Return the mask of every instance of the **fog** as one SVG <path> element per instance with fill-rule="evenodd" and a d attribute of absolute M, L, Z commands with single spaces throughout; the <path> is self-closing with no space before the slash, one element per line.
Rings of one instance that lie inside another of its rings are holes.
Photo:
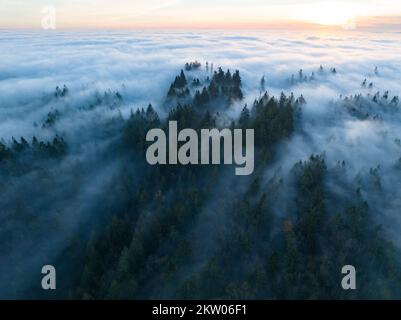
<path fill-rule="evenodd" d="M 0 137 L 6 145 L 23 136 L 29 143 L 34 136 L 41 141 L 50 141 L 57 135 L 64 138 L 68 146 L 67 155 L 59 160 L 43 160 L 47 170 L 32 170 L 22 174 L 10 175 L 0 171 L 0 238 L 6 244 L 0 254 L 0 298 L 18 297 L 40 277 L 40 266 L 51 262 L 75 241 L 91 237 L 91 229 L 127 200 L 127 196 L 106 201 L 109 190 L 115 187 L 114 183 L 132 159 L 114 147 L 120 139 L 121 118 L 127 119 L 131 111 L 152 104 L 162 118 L 167 115 L 165 99 L 170 83 L 188 61 L 199 60 L 203 65 L 198 76 L 206 77 L 205 63 L 240 71 L 243 83 L 244 101 L 235 104 L 226 114 L 230 117 L 237 116 L 245 104 L 251 105 L 262 94 L 260 79 L 265 76 L 265 89 L 270 95 L 279 96 L 281 92 L 303 95 L 307 103 L 302 109 L 301 122 L 290 139 L 280 143 L 272 164 L 264 169 L 265 187 L 275 175 L 286 178 L 296 162 L 308 159 L 311 154 L 324 154 L 328 167 L 333 168 L 340 162 L 345 161 L 347 182 L 360 184 L 362 192 L 369 195 L 369 205 L 379 213 L 375 219 L 387 229 L 396 246 L 401 247 L 400 229 L 401 178 L 401 118 L 400 105 L 390 103 L 393 97 L 401 95 L 401 34 L 350 31 L 341 33 L 320 33 L 272 31 L 164 31 L 74 31 L 38 32 L 1 30 L 0 35 Z M 221 220 L 215 218 L 205 208 L 205 216 L 200 218 L 194 233 L 220 229 Z M 36 221 L 29 228 L 16 216 L 16 207 L 27 205 Z M 217 236 L 213 231 L 210 238 L 193 244 L 194 248 L 201 248 L 200 265 L 208 254 L 204 251 Z M 345 97 L 353 96 L 362 94 L 362 109 L 355 113 L 352 109 L 354 102 L 344 101 Z M 69 94 L 61 98 L 55 97 L 56 86 L 62 89 L 66 84 Z M 48 216 L 58 215 L 60 226 L 48 225 Z M 50 125 L 45 125 L 48 114 L 56 111 L 60 113 Z M 109 102 L 97 104 L 96 99 L 109 92 Z M 342 192 L 334 180 L 326 182 L 337 192 Z M 57 183 L 46 184 L 45 174 L 57 179 Z M 377 173 L 380 181 L 379 189 L 372 193 Z M 371 102 L 376 92 L 380 92 L 378 104 Z M 217 210 L 213 197 L 207 207 Z M 236 184 L 235 177 L 227 177 L 227 183 Z M 117 92 L 122 95 L 121 101 L 112 96 Z M 307 80 L 299 79 L 300 68 Z M 131 163 L 130 171 L 135 172 L 135 163 Z M 366 78 L 368 86 L 361 86 Z M 382 98 L 387 90 L 389 98 Z M 41 182 L 36 185 L 39 174 Z"/>

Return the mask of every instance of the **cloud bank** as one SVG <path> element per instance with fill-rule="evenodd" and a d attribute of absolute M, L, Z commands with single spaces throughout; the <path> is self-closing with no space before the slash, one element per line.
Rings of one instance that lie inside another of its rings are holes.
<path fill-rule="evenodd" d="M 124 154 L 114 158 L 106 153 L 119 137 L 117 133 L 102 126 L 111 120 L 128 117 L 131 111 L 151 103 L 162 116 L 166 116 L 163 104 L 170 82 L 186 62 L 196 60 L 233 70 L 239 69 L 243 78 L 245 101 L 230 110 L 231 116 L 238 115 L 245 103 L 251 105 L 261 94 L 260 79 L 265 76 L 265 89 L 272 95 L 279 96 L 282 91 L 304 96 L 308 104 L 303 109 L 301 128 L 290 140 L 280 145 L 277 160 L 265 171 L 266 181 L 278 172 L 285 177 L 298 160 L 305 160 L 312 154 L 325 154 L 329 167 L 345 160 L 348 169 L 347 176 L 350 181 L 359 180 L 366 193 L 371 183 L 365 180 L 378 174 L 380 178 L 380 190 L 370 203 L 382 216 L 376 218 L 388 228 L 397 246 L 401 246 L 401 240 L 398 235 L 401 225 L 399 210 L 401 199 L 400 176 L 401 142 L 401 114 L 398 106 L 390 107 L 387 102 L 372 103 L 375 94 L 380 91 L 379 100 L 388 90 L 389 100 L 401 93 L 401 39 L 399 33 L 354 33 L 310 34 L 303 32 L 266 31 L 220 32 L 213 31 L 195 32 L 133 32 L 125 31 L 103 32 L 56 32 L 46 33 L 1 31 L 0 74 L 0 137 L 6 144 L 22 136 L 29 141 L 34 137 L 47 141 L 60 134 L 67 142 L 69 147 L 68 156 L 59 162 L 49 162 L 47 174 L 60 177 L 50 193 L 43 193 L 38 189 L 28 197 L 39 176 L 44 175 L 44 171 L 33 172 L 6 179 L 1 184 L 0 236 L 6 244 L 0 255 L 0 283 L 10 283 L 0 290 L 0 298 L 16 294 L 33 284 L 25 275 L 42 263 L 57 256 L 74 241 L 70 239 L 90 228 L 85 228 L 110 212 L 100 204 L 127 161 Z M 362 116 L 355 115 L 345 101 L 345 97 L 360 94 L 366 101 Z M 27 227 L 18 220 L 18 205 L 31 207 L 33 225 Z M 97 103 L 99 97 L 112 100 L 116 91 L 124 97 L 111 108 L 109 104 Z M 61 99 L 54 98 L 55 88 L 66 85 L 71 94 Z M 58 215 L 60 225 L 49 230 L 44 227 L 49 216 Z M 18 236 L 19 232 L 30 235 L 30 239 Z M 368 86 L 361 86 L 366 78 Z M 336 73 L 331 72 L 329 68 L 336 68 Z M 301 68 L 303 77 L 298 77 Z M 36 231 L 31 233 L 26 228 Z"/>

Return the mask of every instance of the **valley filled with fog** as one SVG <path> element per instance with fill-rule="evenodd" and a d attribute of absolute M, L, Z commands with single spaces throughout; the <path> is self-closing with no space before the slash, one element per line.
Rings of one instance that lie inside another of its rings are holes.
<path fill-rule="evenodd" d="M 401 33 L 347 31 L 335 33 L 288 31 L 68 31 L 45 32 L 0 30 L 0 298 L 206 298 L 210 299 L 293 298 L 397 298 L 401 292 L 401 61 Z M 146 163 L 146 132 L 153 127 L 167 128 L 169 120 L 177 120 L 179 128 L 247 128 L 255 130 L 255 173 L 246 177 L 234 176 L 232 168 L 221 166 L 151 166 Z M 40 290 L 41 266 L 49 264 L 57 268 L 58 289 L 56 293 Z M 357 268 L 359 291 L 348 292 L 341 289 L 341 267 L 350 264 Z"/>

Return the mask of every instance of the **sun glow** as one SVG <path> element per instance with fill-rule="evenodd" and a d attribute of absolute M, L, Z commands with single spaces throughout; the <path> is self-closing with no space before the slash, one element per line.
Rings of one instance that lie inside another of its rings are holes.
<path fill-rule="evenodd" d="M 57 0 L 54 6 L 57 11 L 57 28 L 197 28 L 283 28 L 294 29 L 316 27 L 324 29 L 335 29 L 340 26 L 346 29 L 360 28 L 362 20 L 364 26 L 377 26 L 390 25 L 399 30 L 401 23 L 401 0 L 249 0 L 245 2 L 240 0 L 204 0 L 200 1 L 166 0 L 84 0 L 77 1 L 65 0 Z M 0 28 L 42 28 L 41 23 L 43 19 L 42 8 L 47 5 L 48 0 L 32 0 L 21 6 L 20 1 L 12 0 L 0 0 Z"/>
<path fill-rule="evenodd" d="M 303 7 L 300 11 L 296 12 L 294 17 L 309 23 L 315 23 L 323 25 L 334 26 L 348 25 L 354 21 L 359 16 L 364 14 L 363 9 L 356 6 L 355 4 L 343 2 L 332 2 L 328 3 L 323 1 L 321 4 L 316 4 L 312 7 Z"/>

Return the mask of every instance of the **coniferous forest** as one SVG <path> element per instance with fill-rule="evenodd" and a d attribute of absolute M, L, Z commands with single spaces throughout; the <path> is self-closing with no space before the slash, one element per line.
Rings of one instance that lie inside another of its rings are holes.
<path fill-rule="evenodd" d="M 74 121 L 69 113 L 70 103 L 76 93 L 66 85 L 61 84 L 42 96 L 41 103 L 51 107 L 33 127 L 40 137 L 46 131 L 47 138 L 17 136 L 0 141 L 1 241 L 0 256 L 3 265 L 1 298 L 127 299 L 392 299 L 401 295 L 401 253 L 386 223 L 380 223 L 400 195 L 387 193 L 389 174 L 400 177 L 401 160 L 396 159 L 390 168 L 380 166 L 355 170 L 355 165 L 338 156 L 337 161 L 328 161 L 323 144 L 317 153 L 312 152 L 306 157 L 284 159 L 296 139 L 311 140 L 310 119 L 305 119 L 304 110 L 308 108 L 308 95 L 293 95 L 291 88 L 302 83 L 317 83 L 326 77 L 337 77 L 338 70 L 321 66 L 308 75 L 302 70 L 289 77 L 281 94 L 270 94 L 264 75 L 258 84 L 259 94 L 250 100 L 244 92 L 244 81 L 240 72 L 195 61 L 186 63 L 165 89 L 162 105 L 131 106 L 128 114 L 123 115 L 119 110 L 126 104 L 124 90 L 95 91 L 75 110 L 77 119 L 91 117 L 93 121 L 84 123 L 78 136 L 56 128 L 61 120 Z M 179 129 L 230 128 L 255 129 L 255 170 L 251 176 L 236 177 L 229 166 L 214 165 L 182 166 L 151 166 L 146 161 L 146 133 L 153 128 L 168 130 L 168 121 L 177 121 Z M 374 84 L 362 79 L 358 94 L 334 98 L 329 105 L 336 117 L 354 121 L 383 123 L 388 116 L 400 117 L 399 98 L 387 92 L 366 93 Z M 46 264 L 57 266 L 59 288 L 55 293 L 43 291 L 34 271 Z M 344 291 L 341 287 L 341 267 L 352 264 L 358 270 L 358 291 Z M 100 116 L 104 110 L 112 111 L 113 116 L 105 118 Z M 394 146 L 401 146 L 400 139 L 394 139 Z"/>

